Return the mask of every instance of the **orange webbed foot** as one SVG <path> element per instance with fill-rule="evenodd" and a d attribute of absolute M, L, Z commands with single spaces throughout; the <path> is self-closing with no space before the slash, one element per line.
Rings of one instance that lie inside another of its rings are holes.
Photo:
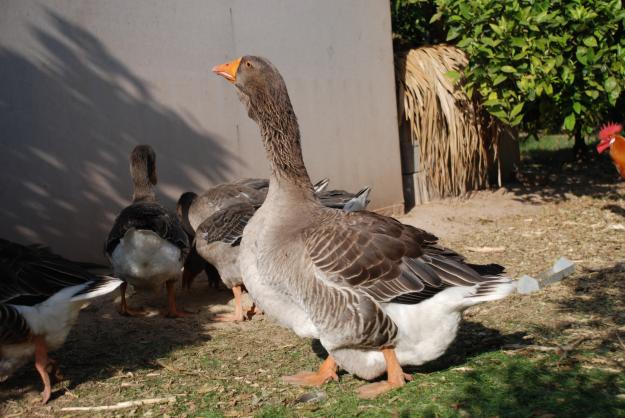
<path fill-rule="evenodd" d="M 244 316 L 242 312 L 240 313 L 217 315 L 212 318 L 213 321 L 218 322 L 241 322 L 245 321 L 246 318 Z"/>
<path fill-rule="evenodd" d="M 406 381 L 410 381 L 413 380 L 412 376 L 403 372 L 395 353 L 394 349 L 390 348 L 381 350 L 385 359 L 387 367 L 387 380 L 364 385 L 358 389 L 358 394 L 361 399 L 372 399 L 382 394 L 405 385 Z"/>
<path fill-rule="evenodd" d="M 332 380 L 337 381 L 339 380 L 337 374 L 333 372 L 331 373 L 307 372 L 302 372 L 295 375 L 285 376 L 282 377 L 283 382 L 295 385 L 302 386 L 312 386 L 319 387 Z"/>
<path fill-rule="evenodd" d="M 283 382 L 301 386 L 314 386 L 318 387 L 332 380 L 339 381 L 337 373 L 338 367 L 333 357 L 329 355 L 323 363 L 322 363 L 317 372 L 302 372 L 298 374 L 289 376 L 283 376 L 282 378 Z"/>
<path fill-rule="evenodd" d="M 383 382 L 378 382 L 367 384 L 363 386 L 358 389 L 358 394 L 359 398 L 364 399 L 372 399 L 382 394 L 402 386 L 405 382 L 401 384 L 395 384 L 388 381 L 381 381 Z"/>

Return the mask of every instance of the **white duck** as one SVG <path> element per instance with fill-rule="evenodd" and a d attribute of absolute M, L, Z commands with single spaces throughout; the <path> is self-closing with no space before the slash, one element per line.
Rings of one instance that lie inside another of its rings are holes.
<path fill-rule="evenodd" d="M 244 283 L 253 298 L 266 313 L 301 336 L 319 338 L 329 355 L 317 372 L 285 377 L 288 382 L 305 385 L 319 385 L 336 377 L 337 366 L 365 379 L 373 379 L 387 372 L 387 380 L 360 387 L 360 397 L 369 398 L 406 384 L 401 365 L 418 365 L 439 357 L 455 338 L 463 309 L 478 303 L 502 298 L 516 290 L 514 281 L 501 275 L 503 268 L 495 265 L 481 266 L 467 264 L 459 254 L 438 245 L 436 237 L 422 230 L 403 224 L 392 218 L 365 211 L 349 213 L 324 207 L 314 196 L 302 155 L 299 128 L 284 81 L 276 68 L 265 58 L 246 56 L 212 69 L 235 86 L 252 119 L 258 123 L 271 168 L 270 186 L 267 198 L 243 231 L 239 260 Z"/>

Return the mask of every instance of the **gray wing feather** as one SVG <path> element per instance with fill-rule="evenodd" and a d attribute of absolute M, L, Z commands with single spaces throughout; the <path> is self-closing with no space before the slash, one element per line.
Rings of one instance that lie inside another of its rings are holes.
<path fill-rule="evenodd" d="M 246 203 L 239 203 L 219 211 L 208 218 L 197 228 L 196 235 L 196 246 L 201 240 L 203 245 L 219 241 L 235 246 L 239 244 L 245 227 L 254 214 L 256 209 L 253 205 Z"/>
<path fill-rule="evenodd" d="M 401 223 L 393 219 L 365 211 L 349 213 L 337 211 L 327 211 L 327 217 L 324 221 L 304 232 L 304 241 L 313 264 L 321 271 L 326 279 L 340 285 L 353 288 L 368 294 L 380 302 L 417 303 L 432 296 L 448 287 L 457 286 L 470 286 L 496 279 L 492 276 L 482 276 L 458 254 L 437 244 L 438 238 L 422 230 Z"/>

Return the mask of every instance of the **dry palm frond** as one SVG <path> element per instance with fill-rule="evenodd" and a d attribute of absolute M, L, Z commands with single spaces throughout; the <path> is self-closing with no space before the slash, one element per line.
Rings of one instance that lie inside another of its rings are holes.
<path fill-rule="evenodd" d="M 478 107 L 462 90 L 458 83 L 446 74 L 452 70 L 461 74 L 468 60 L 462 51 L 452 46 L 438 45 L 410 50 L 405 56 L 398 58 L 396 68 L 396 78 L 398 82 L 400 123 L 408 123 L 412 143 L 418 147 L 418 159 L 415 163 L 420 185 L 416 185 L 426 197 L 418 200 L 428 200 L 432 197 L 460 195 L 468 191 L 485 187 L 488 183 L 489 149 L 493 140 L 492 133 L 498 138 L 501 129 L 496 128 L 488 117 L 483 117 Z"/>

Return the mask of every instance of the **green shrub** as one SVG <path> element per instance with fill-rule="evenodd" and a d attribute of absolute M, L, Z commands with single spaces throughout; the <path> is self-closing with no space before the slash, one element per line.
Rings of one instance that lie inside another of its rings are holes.
<path fill-rule="evenodd" d="M 478 95 L 488 112 L 510 126 L 523 125 L 529 131 L 547 127 L 562 127 L 577 139 L 595 129 L 598 122 L 615 106 L 625 83 L 625 12 L 620 0 L 434 0 L 430 1 L 410 0 L 393 0 L 391 4 L 396 13 L 411 5 L 427 10 L 424 3 L 437 4 L 436 13 L 431 17 L 430 22 L 442 25 L 446 34 L 445 41 L 453 43 L 467 53 L 470 61 L 464 75 L 466 79 L 464 87 L 469 95 Z M 412 34 L 410 39 L 419 44 L 418 35 Z M 414 27 L 418 28 L 423 23 L 417 22 Z M 404 30 L 396 25 L 395 30 Z M 454 78 L 461 75 L 449 74 Z"/>

